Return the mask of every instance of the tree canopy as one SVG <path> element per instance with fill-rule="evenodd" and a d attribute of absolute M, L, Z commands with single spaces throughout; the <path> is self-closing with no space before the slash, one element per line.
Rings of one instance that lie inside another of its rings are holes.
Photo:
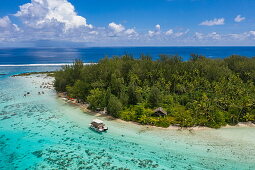
<path fill-rule="evenodd" d="M 125 120 L 138 122 L 142 124 L 147 124 L 165 127 L 172 125 L 177 125 L 185 127 L 196 126 L 206 126 L 216 128 L 229 124 L 237 124 L 238 122 L 255 121 L 255 58 L 250 58 L 234 55 L 224 59 L 210 59 L 203 56 L 192 54 L 189 61 L 182 61 L 181 56 L 161 55 L 159 60 L 153 61 L 151 57 L 142 55 L 140 59 L 135 59 L 129 55 L 125 55 L 120 57 L 104 58 L 96 64 L 85 65 L 79 60 L 75 61 L 73 65 L 65 66 L 55 74 L 55 87 L 58 92 L 67 92 L 69 96 L 76 98 L 89 103 L 92 110 L 107 108 L 108 114 Z M 167 116 L 161 116 L 157 117 L 153 115 L 153 110 L 158 107 L 162 107 L 168 112 Z"/>

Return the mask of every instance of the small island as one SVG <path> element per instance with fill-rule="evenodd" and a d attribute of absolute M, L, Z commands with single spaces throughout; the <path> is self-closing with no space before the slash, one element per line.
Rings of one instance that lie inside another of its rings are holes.
<path fill-rule="evenodd" d="M 55 71 L 54 73 L 54 71 L 49 72 L 51 71 L 47 71 L 43 72 L 29 72 L 17 74 L 10 76 L 13 77 L 28 76 L 32 75 L 43 74 L 47 74 L 47 76 L 54 76 Z"/>
<path fill-rule="evenodd" d="M 243 122 L 255 122 L 255 58 L 250 58 L 234 55 L 224 59 L 210 59 L 200 55 L 192 54 L 189 61 L 183 61 L 181 56 L 160 55 L 159 59 L 155 61 L 149 56 L 143 55 L 138 59 L 134 59 L 131 55 L 125 55 L 120 57 L 106 58 L 100 60 L 98 64 L 86 65 L 80 60 L 75 61 L 72 65 L 65 66 L 60 70 L 54 73 L 55 79 L 54 87 L 57 91 L 65 94 L 70 98 L 74 98 L 80 103 L 87 103 L 90 109 L 94 111 L 101 111 L 109 115 L 123 120 L 136 122 L 143 124 L 164 127 L 168 127 L 172 125 L 184 127 L 204 126 L 214 128 L 219 128 L 228 124 L 233 125 Z"/>

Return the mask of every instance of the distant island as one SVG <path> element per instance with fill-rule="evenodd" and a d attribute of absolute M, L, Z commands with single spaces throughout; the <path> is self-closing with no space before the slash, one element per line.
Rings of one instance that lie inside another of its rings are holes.
<path fill-rule="evenodd" d="M 63 92 L 70 98 L 75 98 L 80 103 L 88 103 L 91 110 L 98 111 L 106 111 L 108 115 L 128 121 L 132 121 L 144 124 L 162 127 L 166 127 L 173 125 L 182 127 L 205 126 L 213 128 L 219 128 L 227 124 L 234 125 L 240 122 L 255 122 L 255 58 L 250 58 L 234 55 L 224 59 L 211 59 L 200 55 L 192 54 L 189 61 L 183 61 L 180 56 L 160 55 L 159 59 L 154 62 L 150 56 L 142 55 L 139 59 L 135 59 L 130 55 L 125 55 L 120 57 L 106 58 L 100 60 L 98 64 L 88 65 L 84 65 L 82 61 L 77 60 L 71 65 L 63 66 L 63 68 L 55 73 L 55 81 L 54 85 L 57 92 Z"/>
<path fill-rule="evenodd" d="M 28 76 L 32 75 L 41 74 L 47 74 L 47 76 L 54 76 L 55 71 L 54 73 L 54 71 L 48 72 L 50 71 L 47 71 L 43 72 L 30 72 L 17 74 L 10 76 L 13 77 Z"/>

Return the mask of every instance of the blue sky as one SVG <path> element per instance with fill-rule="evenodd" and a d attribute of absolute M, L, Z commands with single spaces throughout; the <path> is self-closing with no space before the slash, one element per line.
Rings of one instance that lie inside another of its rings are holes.
<path fill-rule="evenodd" d="M 77 43 L 86 46 L 195 46 L 212 46 L 255 45 L 255 0 L 1 0 L 0 15 L 0 45 L 32 45 L 37 41 L 48 41 Z"/>

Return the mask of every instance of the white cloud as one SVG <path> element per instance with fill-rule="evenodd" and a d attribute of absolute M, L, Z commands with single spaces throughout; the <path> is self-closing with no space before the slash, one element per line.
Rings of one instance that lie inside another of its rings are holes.
<path fill-rule="evenodd" d="M 0 27 L 3 31 L 3 29 L 6 31 L 18 31 L 21 29 L 15 24 L 13 24 L 8 16 L 6 16 L 1 18 L 0 19 Z"/>
<path fill-rule="evenodd" d="M 247 18 L 240 16 L 242 15 L 237 15 L 234 20 L 236 22 L 241 22 Z"/>
<path fill-rule="evenodd" d="M 252 31 L 244 32 L 243 33 L 229 34 L 229 36 L 237 40 L 248 40 L 249 38 L 255 40 L 255 32 L 253 29 Z"/>
<path fill-rule="evenodd" d="M 160 31 L 153 31 L 149 30 L 148 33 L 149 37 L 154 37 L 152 36 L 160 35 Z"/>
<path fill-rule="evenodd" d="M 9 17 L 7 16 L 0 18 L 0 39 L 2 43 L 9 42 L 31 42 L 39 40 L 48 40 L 74 42 L 91 43 L 94 45 L 113 45 L 111 44 L 119 45 L 126 44 L 124 45 L 134 44 L 143 45 L 148 44 L 153 45 L 153 43 L 157 45 L 162 44 L 166 45 L 178 43 L 182 45 L 186 43 L 193 46 L 193 42 L 203 44 L 214 42 L 220 43 L 225 41 L 230 45 L 234 42 L 237 44 L 243 44 L 243 42 L 253 44 L 255 40 L 255 30 L 248 31 L 243 33 L 227 33 L 223 34 L 216 32 L 207 33 L 203 32 L 195 32 L 191 33 L 183 28 L 175 30 L 172 29 L 164 30 L 164 32 L 159 24 L 153 26 L 152 30 L 137 32 L 136 27 L 126 29 L 124 25 L 114 22 L 110 23 L 104 27 L 98 27 L 87 24 L 86 18 L 80 16 L 76 13 L 73 5 L 67 0 L 31 0 L 31 2 L 20 6 L 20 10 L 15 14 L 16 18 L 14 21 L 13 16 Z M 200 24 L 209 26 L 216 25 L 223 25 L 225 20 L 221 18 L 205 21 Z M 238 15 L 235 20 L 242 21 L 246 18 Z M 16 23 L 17 19 L 23 22 Z"/>
<path fill-rule="evenodd" d="M 222 35 L 216 32 L 212 32 L 207 34 L 204 34 L 199 32 L 195 32 L 194 37 L 196 40 L 210 41 L 215 40 L 221 40 L 223 37 L 228 38 L 228 35 Z"/>
<path fill-rule="evenodd" d="M 186 31 L 182 32 L 178 32 L 174 33 L 174 37 L 180 37 L 186 34 L 191 30 L 187 29 Z"/>
<path fill-rule="evenodd" d="M 167 35 L 172 35 L 174 33 L 173 29 L 170 29 L 164 33 Z"/>
<path fill-rule="evenodd" d="M 111 23 L 108 25 L 110 29 L 114 31 L 115 33 L 119 33 L 125 30 L 125 27 L 123 25 L 114 23 L 113 21 L 112 23 Z"/>
<path fill-rule="evenodd" d="M 5 28 L 10 26 L 11 24 L 11 22 L 8 16 L 4 16 L 6 17 L 0 18 L 0 27 Z"/>
<path fill-rule="evenodd" d="M 234 39 L 237 40 L 246 40 L 249 36 L 250 38 L 250 33 L 246 32 L 242 33 L 233 33 L 228 35 L 229 37 Z"/>
<path fill-rule="evenodd" d="M 250 35 L 255 36 L 255 31 L 250 31 L 250 33 L 249 31 Z"/>
<path fill-rule="evenodd" d="M 202 33 L 196 32 L 195 33 L 195 38 L 200 40 L 204 38 L 204 35 Z"/>
<path fill-rule="evenodd" d="M 46 26 L 46 27 L 50 25 L 63 25 L 65 31 L 69 30 L 69 29 L 81 27 L 93 28 L 93 26 L 88 24 L 87 25 L 86 18 L 80 16 L 79 17 L 75 11 L 74 6 L 66 0 L 31 0 L 31 3 L 27 3 L 21 6 L 20 5 L 20 9 L 15 15 L 15 16 L 21 19 L 25 25 L 35 28 L 42 28 Z"/>
<path fill-rule="evenodd" d="M 90 31 L 89 34 L 98 35 L 100 33 L 97 31 Z"/>
<path fill-rule="evenodd" d="M 122 40 L 120 39 L 125 38 L 132 39 L 137 38 L 138 34 L 139 35 L 134 28 L 131 28 L 127 29 L 121 24 L 117 24 L 114 22 L 113 22 L 108 25 L 108 28 L 110 29 L 106 30 L 101 30 L 101 36 L 106 36 L 112 38 Z"/>
<path fill-rule="evenodd" d="M 134 30 L 136 29 L 128 29 L 124 32 L 128 35 L 136 34 L 138 33 Z"/>
<path fill-rule="evenodd" d="M 150 37 L 154 36 L 154 31 L 149 30 L 148 33 L 148 34 Z"/>
<path fill-rule="evenodd" d="M 160 28 L 161 30 L 161 26 L 158 24 L 156 25 L 155 26 L 155 30 L 154 31 L 150 30 L 148 32 L 149 37 L 152 37 L 156 35 L 160 35 L 161 33 Z"/>
<path fill-rule="evenodd" d="M 156 30 L 160 30 L 161 28 L 162 27 L 158 24 L 156 25 L 155 26 Z"/>
<path fill-rule="evenodd" d="M 209 26 L 220 25 L 224 25 L 225 19 L 223 18 L 217 18 L 219 19 L 216 18 L 212 20 L 207 20 L 202 22 L 201 24 L 200 22 L 200 25 Z"/>
<path fill-rule="evenodd" d="M 221 39 L 221 35 L 216 32 L 211 32 L 213 33 L 210 33 L 207 35 L 208 37 L 216 40 L 220 40 Z"/>
<path fill-rule="evenodd" d="M 207 34 L 204 34 L 199 32 L 195 32 L 194 36 L 195 40 L 204 40 L 201 42 L 211 42 L 213 39 L 213 41 L 222 42 L 229 42 L 227 43 L 234 42 L 240 42 L 245 41 L 252 40 L 253 36 L 255 40 L 255 31 L 248 31 L 250 32 L 235 33 L 225 34 L 221 34 L 216 32 L 212 32 Z"/>
<path fill-rule="evenodd" d="M 183 33 L 185 32 L 178 32 L 174 34 L 175 37 L 179 37 L 185 34 Z"/>
<path fill-rule="evenodd" d="M 11 42 L 15 41 L 16 37 L 19 36 L 20 32 L 20 28 L 15 24 L 14 25 L 8 16 L 3 16 L 5 17 L 0 18 L 0 41 L 4 42 L 5 41 L 13 41 Z"/>

